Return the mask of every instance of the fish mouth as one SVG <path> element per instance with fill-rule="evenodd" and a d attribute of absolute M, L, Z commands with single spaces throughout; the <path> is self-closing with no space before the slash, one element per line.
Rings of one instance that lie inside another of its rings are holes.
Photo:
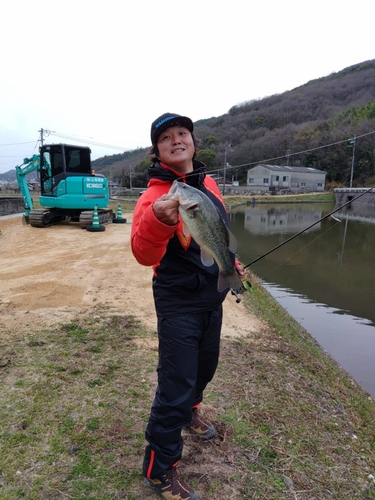
<path fill-rule="evenodd" d="M 188 207 L 187 206 L 187 210 L 194 210 L 198 208 L 198 204 L 194 204 Z"/>

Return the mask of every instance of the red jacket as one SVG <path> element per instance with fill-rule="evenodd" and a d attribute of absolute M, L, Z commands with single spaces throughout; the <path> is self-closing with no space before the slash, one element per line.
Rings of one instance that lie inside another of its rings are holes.
<path fill-rule="evenodd" d="M 205 168 L 203 164 L 194 160 L 194 173 L 187 176 L 178 173 L 166 165 L 157 163 L 149 169 L 150 179 L 146 192 L 141 195 L 134 210 L 131 237 L 131 243 L 133 254 L 139 263 L 146 266 L 152 266 L 154 271 L 153 288 L 156 310 L 158 316 L 169 316 L 189 312 L 195 312 L 213 310 L 221 304 L 228 292 L 217 292 L 218 267 L 215 262 L 210 268 L 203 265 L 200 256 L 200 248 L 192 238 L 184 235 L 181 222 L 172 227 L 161 222 L 155 217 L 152 206 L 155 200 L 168 192 L 174 180 L 178 178 L 183 178 L 185 182 L 203 191 L 215 204 L 219 209 L 227 225 L 228 221 L 226 210 L 218 187 L 215 181 L 204 173 Z"/>

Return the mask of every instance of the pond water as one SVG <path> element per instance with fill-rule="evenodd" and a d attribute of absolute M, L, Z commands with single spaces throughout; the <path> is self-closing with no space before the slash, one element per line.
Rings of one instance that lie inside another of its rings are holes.
<path fill-rule="evenodd" d="M 320 222 L 249 267 L 262 280 L 265 287 L 275 298 L 320 344 L 371 396 L 375 398 L 375 212 L 359 204 L 349 209 L 340 211 Z M 279 245 L 294 235 L 318 221 L 334 209 L 334 204 L 311 204 L 277 205 L 259 204 L 254 206 L 232 210 L 230 214 L 231 228 L 238 241 L 238 255 L 242 263 L 246 265 Z"/>

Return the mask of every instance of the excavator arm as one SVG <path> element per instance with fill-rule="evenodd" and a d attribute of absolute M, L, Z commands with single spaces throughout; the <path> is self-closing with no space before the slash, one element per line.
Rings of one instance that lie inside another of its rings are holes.
<path fill-rule="evenodd" d="M 30 194 L 30 190 L 26 180 L 26 176 L 31 173 L 39 170 L 40 164 L 40 159 L 39 155 L 34 155 L 30 158 L 25 158 L 22 165 L 16 167 L 16 176 L 18 185 L 20 189 L 24 204 L 25 214 L 24 212 L 24 217 L 28 218 L 30 212 L 33 208 L 33 202 Z"/>

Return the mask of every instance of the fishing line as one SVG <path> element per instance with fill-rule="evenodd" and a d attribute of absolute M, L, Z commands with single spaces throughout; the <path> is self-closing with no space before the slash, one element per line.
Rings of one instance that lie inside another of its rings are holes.
<path fill-rule="evenodd" d="M 334 228 L 337 224 L 341 223 L 341 220 L 332 217 L 336 222 L 336 224 L 335 224 L 330 227 L 307 244 L 289 257 L 273 269 L 266 274 L 264 275 L 262 279 L 266 278 L 268 275 L 275 271 L 295 256 L 310 245 L 314 243 L 316 241 L 321 237 Z M 365 204 L 361 203 L 358 207 L 353 209 L 353 213 Z"/>
<path fill-rule="evenodd" d="M 373 190 L 375 187 L 375 185 L 347 202 L 318 220 L 304 229 L 300 231 L 283 242 L 252 261 L 243 268 L 245 269 L 268 255 L 279 248 L 306 231 L 317 224 L 329 217 L 346 206 L 352 203 L 359 198 L 363 196 Z"/>
<path fill-rule="evenodd" d="M 303 250 L 305 250 L 305 249 L 316 241 L 325 234 L 332 229 L 338 224 L 342 221 L 337 221 L 334 225 L 330 227 L 307 244 L 296 252 L 290 256 L 277 266 L 262 277 L 262 279 L 266 278 L 268 275 L 275 271 Z"/>

